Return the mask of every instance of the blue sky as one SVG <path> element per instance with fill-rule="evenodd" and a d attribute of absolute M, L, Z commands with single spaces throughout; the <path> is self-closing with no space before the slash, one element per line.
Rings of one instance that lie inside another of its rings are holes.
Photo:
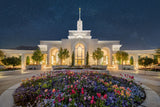
<path fill-rule="evenodd" d="M 88 29 L 92 31 L 91 34 L 93 38 L 97 38 L 101 40 L 120 40 L 122 45 L 123 45 L 122 49 L 152 49 L 160 47 L 160 0 L 0 0 L 0 48 L 14 48 L 21 45 L 33 46 L 38 45 L 40 40 L 60 40 L 63 38 L 67 38 L 68 34 L 68 30 L 76 29 L 76 25 L 78 18 L 78 7 L 82 8 L 82 17 L 84 29 Z"/>

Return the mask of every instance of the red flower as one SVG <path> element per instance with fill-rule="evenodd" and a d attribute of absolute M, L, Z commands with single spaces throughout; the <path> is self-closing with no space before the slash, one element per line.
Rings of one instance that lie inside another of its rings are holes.
<path fill-rule="evenodd" d="M 134 79 L 134 76 L 129 77 L 132 79 Z"/>
<path fill-rule="evenodd" d="M 81 94 L 84 94 L 84 91 L 82 89 Z"/>
<path fill-rule="evenodd" d="M 102 97 L 105 99 L 107 99 L 107 94 L 106 94 Z"/>
<path fill-rule="evenodd" d="M 72 89 L 72 94 L 75 94 L 76 93 L 75 90 Z"/>
<path fill-rule="evenodd" d="M 97 95 L 100 99 L 101 96 L 101 93 L 97 93 Z"/>
<path fill-rule="evenodd" d="M 81 94 L 84 94 L 84 88 L 82 86 L 81 90 Z"/>
<path fill-rule="evenodd" d="M 127 88 L 128 91 L 131 92 L 133 92 L 129 89 L 131 88 Z"/>
<path fill-rule="evenodd" d="M 118 89 L 117 93 L 120 95 L 120 91 Z"/>

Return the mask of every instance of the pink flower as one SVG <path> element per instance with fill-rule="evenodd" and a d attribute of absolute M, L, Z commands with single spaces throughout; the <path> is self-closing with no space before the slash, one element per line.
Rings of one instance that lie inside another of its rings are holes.
<path fill-rule="evenodd" d="M 94 102 L 94 100 L 91 100 L 90 103 L 93 104 Z"/>
<path fill-rule="evenodd" d="M 94 96 L 92 96 L 92 100 L 94 100 Z"/>
<path fill-rule="evenodd" d="M 84 100 L 86 100 L 86 97 L 84 97 Z"/>
<path fill-rule="evenodd" d="M 36 97 L 36 100 L 38 100 L 38 97 Z"/>
<path fill-rule="evenodd" d="M 106 94 L 102 97 L 105 99 L 107 99 L 107 94 Z"/>
<path fill-rule="evenodd" d="M 59 99 L 58 102 L 61 102 L 61 99 Z"/>
<path fill-rule="evenodd" d="M 71 100 L 73 99 L 69 98 L 69 102 L 73 101 Z"/>
<path fill-rule="evenodd" d="M 43 96 L 41 95 L 39 95 L 39 98 Z"/>
<path fill-rule="evenodd" d="M 90 98 L 92 97 L 88 96 L 88 100 L 92 99 Z"/>

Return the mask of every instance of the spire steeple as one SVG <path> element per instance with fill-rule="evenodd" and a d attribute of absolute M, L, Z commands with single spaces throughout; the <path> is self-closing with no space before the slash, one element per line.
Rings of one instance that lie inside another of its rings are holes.
<path fill-rule="evenodd" d="M 82 31 L 83 29 L 83 23 L 81 19 L 81 8 L 79 8 L 79 20 L 77 22 L 77 31 Z"/>
<path fill-rule="evenodd" d="M 81 8 L 79 8 L 79 20 L 81 20 Z"/>

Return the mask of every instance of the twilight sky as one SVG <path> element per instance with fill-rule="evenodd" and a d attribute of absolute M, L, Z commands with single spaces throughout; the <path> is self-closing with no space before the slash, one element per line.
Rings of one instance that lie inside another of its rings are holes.
<path fill-rule="evenodd" d="M 97 38 L 101 40 L 120 40 L 122 45 L 123 45 L 122 49 L 152 49 L 160 47 L 160 0 L 0 0 L 0 48 L 14 48 L 21 45 L 34 46 L 38 45 L 40 40 L 60 40 L 63 38 L 67 38 L 68 34 L 68 30 L 76 29 L 76 25 L 78 18 L 78 7 L 82 8 L 82 12 L 83 28 L 91 31 L 92 38 Z"/>

